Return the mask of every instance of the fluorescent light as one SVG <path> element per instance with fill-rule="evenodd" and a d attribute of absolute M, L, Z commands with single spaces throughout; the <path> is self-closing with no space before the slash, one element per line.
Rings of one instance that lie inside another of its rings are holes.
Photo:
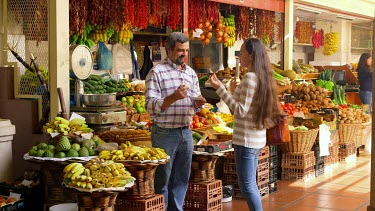
<path fill-rule="evenodd" d="M 337 14 L 336 18 L 350 21 L 352 21 L 356 18 L 346 16 L 338 15 Z"/>
<path fill-rule="evenodd" d="M 299 7 L 298 7 L 295 9 L 301 11 L 311 13 L 318 15 L 322 13 L 321 11 L 314 10 L 309 8 Z"/>

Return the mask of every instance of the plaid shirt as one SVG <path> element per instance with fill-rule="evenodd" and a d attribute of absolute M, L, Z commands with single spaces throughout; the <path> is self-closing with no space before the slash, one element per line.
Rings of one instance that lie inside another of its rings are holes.
<path fill-rule="evenodd" d="M 173 63 L 167 58 L 152 68 L 146 77 L 146 108 L 148 113 L 150 113 L 153 123 L 165 128 L 175 128 L 189 126 L 195 111 L 194 103 L 189 97 L 197 97 L 201 94 L 197 76 L 194 70 L 189 66 L 184 64 L 182 70 L 178 69 L 177 65 Z M 175 92 L 178 87 L 183 84 L 189 87 L 188 97 L 183 99 L 178 100 L 162 111 L 161 108 L 165 98 Z"/>

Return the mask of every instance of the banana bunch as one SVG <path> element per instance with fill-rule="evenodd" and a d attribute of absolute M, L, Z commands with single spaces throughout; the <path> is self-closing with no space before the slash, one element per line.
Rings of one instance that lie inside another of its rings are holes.
<path fill-rule="evenodd" d="M 61 117 L 55 117 L 53 121 L 50 122 L 43 126 L 43 130 L 48 134 L 53 133 L 60 133 L 64 135 L 67 135 L 72 134 L 77 131 L 88 132 L 93 132 L 93 130 L 89 128 L 85 121 L 85 120 L 77 118 L 70 121 L 65 119 Z"/>
<path fill-rule="evenodd" d="M 105 29 L 100 25 L 95 25 L 93 28 L 92 34 L 91 32 L 89 35 L 89 36 L 95 43 L 100 42 L 108 42 L 110 38 L 114 35 L 115 30 L 112 24 L 111 24 L 109 28 Z"/>
<path fill-rule="evenodd" d="M 324 39 L 324 47 L 323 54 L 327 56 L 334 54 L 338 49 L 339 41 L 339 34 L 336 32 L 333 32 L 325 34 Z"/>
<path fill-rule="evenodd" d="M 233 47 L 236 40 L 235 41 L 235 37 L 228 37 L 228 41 L 225 43 L 224 44 L 225 47 Z"/>
<path fill-rule="evenodd" d="M 224 23 L 225 29 L 226 32 L 228 37 L 226 38 L 227 42 L 224 42 L 224 46 L 227 47 L 233 47 L 236 40 L 235 38 L 236 36 L 236 30 L 234 17 L 236 17 L 233 15 L 228 15 L 228 17 L 222 17 L 222 22 Z"/>
<path fill-rule="evenodd" d="M 85 45 L 89 48 L 91 48 L 95 43 L 92 39 L 88 38 L 88 37 L 90 33 L 93 29 L 93 27 L 87 22 L 82 34 L 81 35 L 74 33 L 70 36 L 70 45 L 80 44 Z"/>
<path fill-rule="evenodd" d="M 114 37 L 114 41 L 120 44 L 129 44 L 132 39 L 133 41 L 133 33 L 130 29 L 127 24 L 123 24 L 123 25 L 120 31 L 116 32 L 115 31 Z"/>
<path fill-rule="evenodd" d="M 113 151 L 105 150 L 101 151 L 99 155 L 99 158 L 107 160 L 141 160 L 139 161 L 148 160 L 155 160 L 166 159 L 168 155 L 166 153 L 163 149 L 159 148 L 151 148 L 144 146 L 136 146 L 132 145 L 128 140 L 126 143 L 122 143 L 121 146 L 121 150 L 111 150 Z"/>
<path fill-rule="evenodd" d="M 84 166 L 80 163 L 72 163 L 68 165 L 64 168 L 64 183 L 71 186 L 89 189 L 99 188 L 123 187 L 127 184 L 134 181 L 134 179 L 131 175 L 129 171 L 127 171 L 122 163 L 116 163 L 113 161 L 107 161 L 100 159 L 92 159 Z"/>
<path fill-rule="evenodd" d="M 222 22 L 223 22 L 225 26 L 235 26 L 235 16 L 233 15 L 228 15 L 228 17 L 222 17 Z"/>

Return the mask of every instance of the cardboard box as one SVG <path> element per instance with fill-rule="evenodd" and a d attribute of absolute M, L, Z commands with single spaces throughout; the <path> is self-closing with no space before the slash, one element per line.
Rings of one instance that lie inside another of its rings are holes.
<path fill-rule="evenodd" d="M 230 149 L 234 146 L 232 146 L 232 142 L 231 140 L 221 139 L 210 139 L 203 141 L 204 142 L 200 145 L 194 145 L 194 150 L 196 151 L 213 153 Z"/>
<path fill-rule="evenodd" d="M 0 99 L 15 99 L 14 92 L 14 71 L 18 70 L 17 69 L 13 67 L 0 67 L 0 78 L 2 79 L 0 85 Z"/>

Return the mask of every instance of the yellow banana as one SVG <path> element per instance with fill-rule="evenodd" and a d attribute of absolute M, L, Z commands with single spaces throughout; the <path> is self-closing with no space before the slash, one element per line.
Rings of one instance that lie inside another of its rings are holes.
<path fill-rule="evenodd" d="M 71 172 L 71 171 L 75 166 L 79 164 L 80 163 L 71 163 L 66 166 L 65 167 L 63 170 L 64 173 L 68 173 Z"/>
<path fill-rule="evenodd" d="M 84 168 L 82 164 L 83 163 L 77 163 L 77 165 L 76 165 L 71 169 L 71 173 L 73 173 L 73 174 L 79 170 L 82 169 L 84 170 Z"/>

